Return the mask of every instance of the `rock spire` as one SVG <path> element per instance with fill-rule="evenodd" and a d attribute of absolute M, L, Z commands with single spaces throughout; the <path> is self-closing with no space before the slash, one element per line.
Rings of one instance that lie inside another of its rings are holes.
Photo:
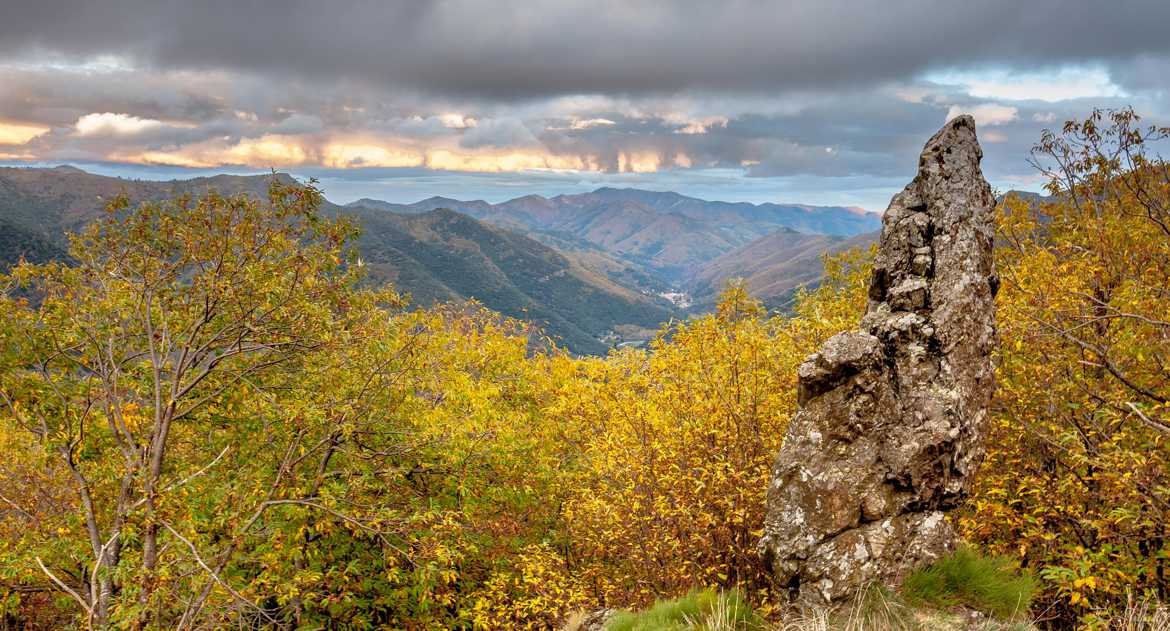
<path fill-rule="evenodd" d="M 820 604 L 845 598 L 870 581 L 894 582 L 918 565 L 932 561 L 955 547 L 955 535 L 944 513 L 963 502 L 983 455 L 994 376 L 992 353 L 997 341 L 993 302 L 998 283 L 993 264 L 994 196 L 979 167 L 982 155 L 971 116 L 961 116 L 947 122 L 925 145 L 914 180 L 893 198 L 885 215 L 861 330 L 837 334 L 799 367 L 799 412 L 793 417 L 775 464 L 768 493 L 765 532 L 759 545 L 776 578 L 807 604 Z"/>

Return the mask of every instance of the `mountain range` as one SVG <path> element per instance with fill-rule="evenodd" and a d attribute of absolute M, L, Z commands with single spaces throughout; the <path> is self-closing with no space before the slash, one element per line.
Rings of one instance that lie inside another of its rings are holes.
<path fill-rule="evenodd" d="M 603 353 L 611 344 L 646 339 L 662 321 L 709 308 L 728 278 L 744 277 L 750 288 L 768 304 L 780 306 L 799 285 L 816 283 L 821 273 L 821 254 L 867 243 L 880 225 L 880 216 L 857 208 L 713 202 L 668 192 L 604 188 L 588 193 L 547 197 L 531 195 L 496 204 L 437 197 L 406 205 L 366 199 L 342 206 L 326 202 L 323 211 L 353 216 L 362 228 L 356 246 L 374 282 L 392 282 L 420 305 L 474 298 L 502 314 L 533 321 L 575 353 Z M 134 203 L 208 191 L 264 197 L 272 176 L 292 183 L 290 175 L 240 176 L 228 175 L 161 182 L 104 177 L 66 166 L 53 168 L 0 168 L 0 270 L 23 257 L 34 262 L 67 258 L 67 236 L 96 218 L 108 200 L 123 193 Z"/>
<path fill-rule="evenodd" d="M 675 286 L 696 274 L 701 265 L 785 227 L 806 235 L 851 236 L 880 229 L 880 215 L 857 208 L 708 201 L 673 193 L 632 189 L 600 188 L 592 192 L 551 197 L 530 195 L 495 204 L 479 200 L 467 201 L 434 197 L 407 205 L 369 199 L 356 200 L 347 207 L 363 207 L 402 213 L 424 212 L 438 208 L 448 208 L 500 226 L 521 231 L 562 249 L 601 252 L 640 268 L 653 277 Z"/>

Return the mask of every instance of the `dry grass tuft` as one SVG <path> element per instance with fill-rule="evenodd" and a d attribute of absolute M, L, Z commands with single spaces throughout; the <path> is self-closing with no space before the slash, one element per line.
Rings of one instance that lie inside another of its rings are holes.
<path fill-rule="evenodd" d="M 1149 598 L 1134 599 L 1131 594 L 1125 611 L 1113 619 L 1108 628 L 1118 631 L 1170 631 L 1170 607 Z"/>

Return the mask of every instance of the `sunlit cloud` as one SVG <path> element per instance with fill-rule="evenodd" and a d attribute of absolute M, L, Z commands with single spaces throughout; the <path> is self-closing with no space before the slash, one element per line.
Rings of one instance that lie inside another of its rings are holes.
<path fill-rule="evenodd" d="M 590 119 L 581 119 L 573 120 L 570 125 L 570 129 L 575 130 L 580 130 L 589 129 L 594 127 L 607 126 L 612 126 L 616 125 L 616 122 L 612 120 L 604 118 L 592 118 Z"/>
<path fill-rule="evenodd" d="M 211 168 L 223 166 L 247 166 L 264 168 L 298 166 L 309 162 L 310 153 L 295 136 L 266 135 L 259 138 L 248 138 L 233 142 L 228 139 L 211 140 L 192 144 L 180 148 L 165 150 L 124 151 L 111 154 L 109 159 L 142 164 L 177 166 L 193 168 Z"/>
<path fill-rule="evenodd" d="M 622 173 L 648 173 L 658 171 L 662 163 L 660 156 L 654 153 L 644 152 L 634 152 L 630 153 L 622 152 L 619 156 L 618 171 Z"/>
<path fill-rule="evenodd" d="M 426 158 L 426 167 L 437 170 L 476 172 L 516 172 L 532 170 L 592 171 L 598 170 L 596 162 L 581 156 L 566 156 L 519 151 L 498 153 L 461 153 L 449 150 L 441 149 L 429 152 Z"/>
<path fill-rule="evenodd" d="M 453 129 L 463 129 L 477 126 L 478 122 L 476 118 L 456 113 L 444 113 L 436 117 L 445 127 Z"/>
<path fill-rule="evenodd" d="M 154 151 L 146 151 L 135 154 L 114 154 L 110 157 L 115 161 L 134 164 L 169 166 L 192 168 L 212 168 L 219 165 L 213 161 L 204 161 L 176 152 Z"/>
<path fill-rule="evenodd" d="M 273 135 L 253 139 L 245 139 L 229 149 L 226 154 L 226 161 L 230 164 L 253 166 L 261 165 L 284 166 L 300 165 L 306 161 L 307 153 L 295 138 Z"/>
<path fill-rule="evenodd" d="M 947 112 L 946 120 L 950 120 L 962 114 L 969 114 L 973 116 L 978 124 L 982 126 L 993 126 L 1006 124 L 1018 119 L 1019 110 L 1015 107 L 992 103 L 985 103 L 972 106 L 966 106 L 952 105 Z"/>
<path fill-rule="evenodd" d="M 43 134 L 49 131 L 48 127 L 33 125 L 0 122 L 0 145 L 21 145 L 25 144 L 34 138 Z"/>
<path fill-rule="evenodd" d="M 682 123 L 682 125 L 672 133 L 687 135 L 705 134 L 713 127 L 726 127 L 730 120 L 725 116 L 709 116 L 697 119 L 687 120 L 685 119 L 679 120 L 680 117 L 668 116 L 664 118 L 669 122 Z"/>
<path fill-rule="evenodd" d="M 141 118 L 127 114 L 107 112 L 103 113 L 92 113 L 80 117 L 75 124 L 77 130 L 82 136 L 99 135 L 126 135 L 138 133 L 163 126 L 162 122 L 158 120 Z"/>
<path fill-rule="evenodd" d="M 420 152 L 414 150 L 393 148 L 370 144 L 337 144 L 328 144 L 322 151 L 322 164 L 327 167 L 334 168 L 380 167 L 388 168 L 415 167 L 423 166 L 425 162 L 425 156 Z"/>
<path fill-rule="evenodd" d="M 1103 66 L 1067 66 L 1055 70 L 1047 71 L 1018 71 L 1003 69 L 952 71 L 928 74 L 925 79 L 938 84 L 959 86 L 969 95 L 977 98 L 1020 101 L 1025 100 L 1037 100 L 1051 102 L 1082 98 L 1124 97 L 1125 93 L 1112 79 L 1108 71 Z"/>
<path fill-rule="evenodd" d="M 902 86 L 893 90 L 894 95 L 899 99 L 905 102 L 910 103 L 917 104 L 925 102 L 926 98 L 933 94 L 932 90 L 928 88 L 920 86 Z"/>
<path fill-rule="evenodd" d="M 64 55 L 48 54 L 44 51 L 38 51 L 36 55 L 18 57 L 5 60 L 3 65 L 8 68 L 32 72 L 41 72 L 50 71 L 92 74 L 110 74 L 134 70 L 134 65 L 126 56 L 106 54 L 91 55 L 80 58 Z"/>

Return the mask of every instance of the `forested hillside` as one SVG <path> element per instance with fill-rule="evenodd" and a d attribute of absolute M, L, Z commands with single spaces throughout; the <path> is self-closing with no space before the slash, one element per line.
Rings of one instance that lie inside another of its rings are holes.
<path fill-rule="evenodd" d="M 161 201 L 117 209 L 87 226 L 65 261 L 22 263 L 0 283 L 0 606 L 0 619 L 13 628 L 258 628 L 555 629 L 576 611 L 640 607 L 699 588 L 737 589 L 762 617 L 780 624 L 786 599 L 757 552 L 771 463 L 797 404 L 796 370 L 808 354 L 837 332 L 855 327 L 868 299 L 870 253 L 857 248 L 828 261 L 824 283 L 796 293 L 791 314 L 771 315 L 740 285 L 724 287 L 715 312 L 663 326 L 649 347 L 580 358 L 533 340 L 527 325 L 479 307 L 410 308 L 392 287 L 372 283 L 384 262 L 362 254 L 362 238 L 397 244 L 412 240 L 434 248 L 434 265 L 457 264 L 447 247 L 473 253 L 484 242 L 500 246 L 471 260 L 492 272 L 516 268 L 537 292 L 545 273 L 572 263 L 525 254 L 518 237 L 443 211 L 356 232 L 354 222 L 324 211 L 320 191 L 276 181 L 266 197 L 206 195 L 193 202 Z M 1011 196 L 998 207 L 998 383 L 987 456 L 971 498 L 952 518 L 971 546 L 1000 555 L 1035 578 L 1038 592 L 1023 617 L 1047 628 L 1107 628 L 1128 605 L 1170 599 L 1170 171 L 1148 146 L 1170 136 L 1170 129 L 1147 128 L 1128 110 L 1100 113 L 1041 139 L 1034 158 L 1048 169 L 1051 197 L 1030 204 Z"/>
<path fill-rule="evenodd" d="M 609 345 L 600 340 L 608 334 L 614 335 L 614 328 L 641 329 L 645 338 L 672 315 L 661 303 L 620 284 L 521 234 L 496 228 L 454 211 L 441 209 L 413 216 L 356 208 L 347 211 L 362 227 L 356 245 L 373 283 L 389 283 L 411 293 L 412 302 L 425 306 L 473 298 L 501 314 L 535 323 L 573 352 L 604 355 Z"/>
<path fill-rule="evenodd" d="M 685 282 L 695 302 L 700 308 L 714 303 L 722 287 L 732 279 L 742 279 L 749 290 L 771 308 L 787 308 L 799 288 L 816 285 L 823 275 L 823 261 L 825 257 L 853 249 L 867 247 L 877 241 L 877 232 L 866 233 L 849 238 L 829 235 L 806 234 L 790 229 L 782 228 L 712 260 L 697 269 Z"/>
<path fill-rule="evenodd" d="M 0 269 L 8 269 L 23 259 L 35 263 L 41 263 L 53 260 L 63 260 L 67 258 L 67 254 L 64 248 L 48 236 L 25 227 L 9 220 L 0 219 Z"/>

